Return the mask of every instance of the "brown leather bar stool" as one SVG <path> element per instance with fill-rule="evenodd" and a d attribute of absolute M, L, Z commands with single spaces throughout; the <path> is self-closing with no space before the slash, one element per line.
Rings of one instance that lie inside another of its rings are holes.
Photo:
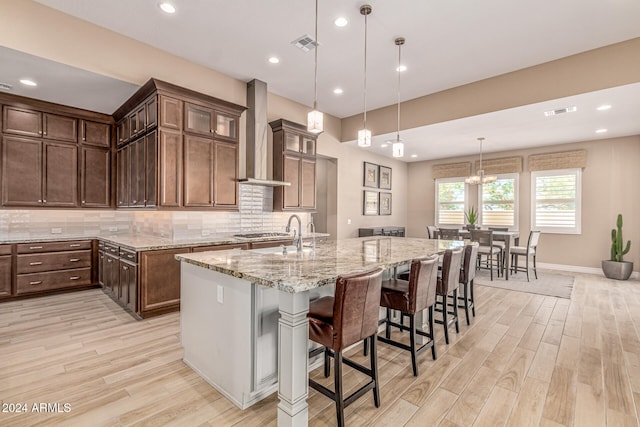
<path fill-rule="evenodd" d="M 464 308 L 465 312 L 467 326 L 470 325 L 470 319 L 469 312 L 470 308 L 474 317 L 475 317 L 474 283 L 479 244 L 474 242 L 465 246 L 459 282 L 462 288 L 462 295 L 458 295 L 459 308 Z"/>
<path fill-rule="evenodd" d="M 437 286 L 436 295 L 440 297 L 440 302 L 436 297 L 436 305 L 434 310 L 442 313 L 442 320 L 435 319 L 435 323 L 442 324 L 444 328 L 445 340 L 446 344 L 449 344 L 449 340 L 448 329 L 451 324 L 455 324 L 456 332 L 459 333 L 459 328 L 457 308 L 458 307 L 457 298 L 457 294 L 462 256 L 462 248 L 458 248 L 454 250 L 446 250 L 443 257 L 442 269 L 437 281 Z M 453 301 L 450 305 L 448 300 L 450 292 L 452 295 Z M 450 306 L 453 311 L 448 311 Z"/>
<path fill-rule="evenodd" d="M 428 348 L 431 348 L 433 360 L 437 358 L 434 337 L 433 309 L 435 304 L 438 266 L 438 255 L 431 257 L 426 257 L 412 260 L 408 281 L 394 278 L 382 282 L 380 305 L 386 308 L 386 316 L 379 324 L 386 324 L 385 337 L 380 336 L 376 337 L 380 341 L 411 352 L 413 375 L 418 377 L 417 354 Z M 429 320 L 429 333 L 416 329 L 415 320 L 415 314 L 428 308 Z M 391 326 L 396 327 L 403 331 L 410 331 L 410 346 L 391 339 Z M 391 321 L 391 310 L 399 310 L 403 316 L 409 317 L 409 326 Z M 418 348 L 416 346 L 416 334 L 429 338 L 429 341 Z"/>
<path fill-rule="evenodd" d="M 311 357 L 324 352 L 325 361 L 324 372 L 326 378 L 330 373 L 329 356 L 334 358 L 335 392 L 309 378 L 309 386 L 335 401 L 336 407 L 338 426 L 344 426 L 344 409 L 350 404 L 370 390 L 373 390 L 374 402 L 376 408 L 380 406 L 376 343 L 376 339 L 369 339 L 370 351 L 370 369 L 343 357 L 342 351 L 349 346 L 377 334 L 382 277 L 382 268 L 373 270 L 345 275 L 337 277 L 334 297 L 324 297 L 310 303 L 308 316 L 309 322 L 309 338 L 323 346 L 313 350 L 309 353 Z M 347 397 L 343 399 L 342 374 L 342 362 L 372 378 L 369 382 Z"/>

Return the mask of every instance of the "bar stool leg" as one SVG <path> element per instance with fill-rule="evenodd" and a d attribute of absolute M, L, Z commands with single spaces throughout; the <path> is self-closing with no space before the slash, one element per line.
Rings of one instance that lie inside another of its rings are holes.
<path fill-rule="evenodd" d="M 388 307 L 386 310 L 386 320 L 387 318 L 385 333 L 385 337 L 388 339 L 392 338 L 391 337 L 391 329 L 390 322 L 389 322 L 391 318 L 391 311 Z"/>
<path fill-rule="evenodd" d="M 337 351 L 336 350 L 334 358 L 335 365 L 334 369 L 335 377 L 335 400 L 336 406 L 337 422 L 339 427 L 344 427 L 344 402 L 343 398 L 342 375 L 342 353 Z"/>
<path fill-rule="evenodd" d="M 324 354 L 324 375 L 327 379 L 330 375 L 330 352 L 329 348 L 325 347 Z"/>
<path fill-rule="evenodd" d="M 375 382 L 373 393 L 374 393 L 374 403 L 377 408 L 381 407 L 380 406 L 380 393 L 378 377 L 377 354 L 377 340 L 375 335 L 368 339 L 370 343 L 371 351 L 371 368 L 373 379 Z"/>
<path fill-rule="evenodd" d="M 415 315 L 409 315 L 410 323 L 410 343 L 412 363 L 413 372 L 414 376 L 418 376 L 417 356 L 416 345 L 416 338 Z"/>
<path fill-rule="evenodd" d="M 463 284 L 463 291 L 464 305 L 466 320 L 467 325 L 470 325 L 469 306 L 469 305 L 468 284 L 464 283 L 466 284 Z"/>
<path fill-rule="evenodd" d="M 538 279 L 537 274 L 536 260 L 536 256 L 534 253 L 533 258 L 533 269 L 535 276 L 536 280 Z"/>
<path fill-rule="evenodd" d="M 435 338 L 434 317 L 434 305 L 430 306 L 428 310 L 429 314 L 429 323 L 430 337 L 433 342 L 433 344 L 431 348 L 432 356 L 433 360 L 436 360 L 437 358 L 435 342 Z"/>
<path fill-rule="evenodd" d="M 448 298 L 447 295 L 442 295 L 442 306 L 443 322 L 445 338 L 445 342 L 448 346 L 449 343 L 448 326 L 447 314 L 448 310 L 447 302 Z"/>
<path fill-rule="evenodd" d="M 469 284 L 470 288 L 470 293 L 472 305 L 472 312 L 474 318 L 475 316 L 475 308 L 474 289 L 474 280 L 471 280 Z"/>
<path fill-rule="evenodd" d="M 459 333 L 458 309 L 457 299 L 458 295 L 458 291 L 456 287 L 453 292 L 453 297 L 455 302 L 453 306 L 453 314 L 455 317 L 455 325 L 456 333 Z"/>

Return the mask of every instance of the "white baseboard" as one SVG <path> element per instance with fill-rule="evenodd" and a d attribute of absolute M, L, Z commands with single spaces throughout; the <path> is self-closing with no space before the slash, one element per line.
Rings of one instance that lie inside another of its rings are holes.
<path fill-rule="evenodd" d="M 544 263 L 537 263 L 537 267 L 543 269 L 555 270 L 581 273 L 592 274 L 605 277 L 601 269 L 601 268 L 588 267 L 582 266 L 567 265 Z M 640 279 L 640 272 L 634 271 L 631 276 L 631 279 Z"/>

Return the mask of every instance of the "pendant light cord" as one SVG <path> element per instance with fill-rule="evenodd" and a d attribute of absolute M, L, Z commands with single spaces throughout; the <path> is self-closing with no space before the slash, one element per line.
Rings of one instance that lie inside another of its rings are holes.
<path fill-rule="evenodd" d="M 314 68 L 314 110 L 317 110 L 317 78 L 318 50 L 319 46 L 318 39 L 318 0 L 316 0 L 315 3 L 315 44 L 316 42 L 315 51 L 315 55 L 314 59 L 315 63 Z"/>
<path fill-rule="evenodd" d="M 397 96 L 397 137 L 396 141 L 400 143 L 400 107 L 401 109 L 400 94 L 401 73 L 400 69 L 401 65 L 401 48 L 404 41 L 403 39 L 402 42 L 398 42 L 398 69 L 397 73 L 398 73 Z"/>
<path fill-rule="evenodd" d="M 368 13 L 364 13 L 365 20 L 364 43 L 364 122 L 363 122 L 365 131 L 367 129 L 366 124 L 367 110 L 367 106 L 366 102 L 367 98 L 367 59 L 367 21 Z"/>

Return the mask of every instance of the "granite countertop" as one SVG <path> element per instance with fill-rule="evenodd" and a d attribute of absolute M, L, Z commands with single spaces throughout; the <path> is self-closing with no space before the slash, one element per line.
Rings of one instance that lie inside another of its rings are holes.
<path fill-rule="evenodd" d="M 414 258 L 442 252 L 451 247 L 462 246 L 463 241 L 451 241 L 396 237 L 364 237 L 316 243 L 316 251 L 306 247 L 301 253 L 293 251 L 284 255 L 279 251 L 271 253 L 256 251 L 229 250 L 176 255 L 176 259 L 188 263 L 262 285 L 293 293 L 299 292 L 334 283 L 338 275 L 348 273 L 368 270 L 376 267 L 391 268 L 407 263 Z"/>
<path fill-rule="evenodd" d="M 293 234 L 286 236 L 273 236 L 250 238 L 239 238 L 232 235 L 224 236 L 208 237 L 184 239 L 175 239 L 143 234 L 131 233 L 125 234 L 116 234 L 92 236 L 65 236 L 44 238 L 11 239 L 0 241 L 1 244 L 68 241 L 98 239 L 115 245 L 122 246 L 135 251 L 140 251 L 166 249 L 185 247 L 233 244 L 293 239 Z M 310 233 L 303 236 L 303 240 L 310 239 L 315 236 L 317 238 L 329 237 L 331 235 L 324 233 Z"/>

